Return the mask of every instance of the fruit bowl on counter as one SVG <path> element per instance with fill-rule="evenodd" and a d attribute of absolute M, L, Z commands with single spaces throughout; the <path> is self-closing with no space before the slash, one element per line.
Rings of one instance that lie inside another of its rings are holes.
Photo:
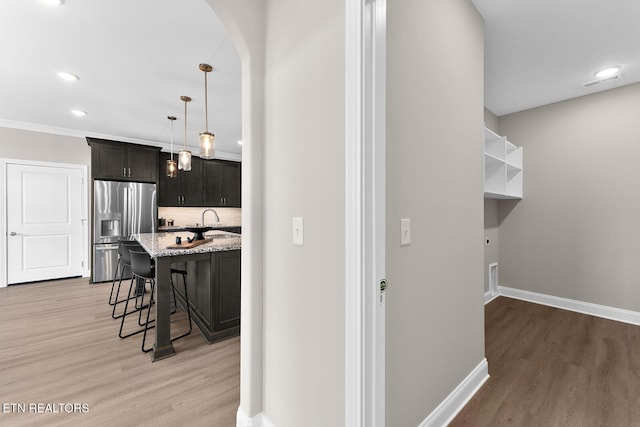
<path fill-rule="evenodd" d="M 215 227 L 211 226 L 200 226 L 196 225 L 194 226 L 187 226 L 183 228 L 187 231 L 195 233 L 194 234 L 193 238 L 189 241 L 194 241 L 203 240 L 205 239 L 204 234 L 208 231 L 215 229 Z"/>

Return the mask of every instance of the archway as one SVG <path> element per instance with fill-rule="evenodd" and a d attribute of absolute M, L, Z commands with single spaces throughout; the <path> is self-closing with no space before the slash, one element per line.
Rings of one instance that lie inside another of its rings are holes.
<path fill-rule="evenodd" d="M 239 424 L 250 425 L 250 420 L 262 411 L 262 397 L 263 360 L 262 356 L 263 334 L 262 330 L 263 272 L 263 227 L 262 223 L 263 209 L 262 195 L 263 191 L 263 127 L 262 120 L 264 60 L 263 38 L 264 18 L 262 2 L 239 2 L 231 0 L 206 0 L 225 27 L 240 59 L 241 69 L 243 162 L 242 175 L 242 228 L 243 226 L 241 313 L 241 355 L 240 406 L 238 410 Z"/>

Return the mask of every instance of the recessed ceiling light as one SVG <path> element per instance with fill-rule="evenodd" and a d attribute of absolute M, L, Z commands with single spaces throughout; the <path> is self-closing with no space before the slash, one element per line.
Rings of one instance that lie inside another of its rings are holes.
<path fill-rule="evenodd" d="M 597 78 L 604 79 L 615 76 L 616 75 L 621 71 L 621 67 L 619 66 L 615 66 L 613 67 L 609 67 L 598 72 L 594 74 Z"/>
<path fill-rule="evenodd" d="M 75 115 L 81 117 L 81 116 L 85 116 L 88 114 L 84 111 L 80 110 L 71 110 L 71 113 Z"/>
<path fill-rule="evenodd" d="M 50 5 L 62 5 L 64 2 L 64 0 L 41 0 L 41 2 Z"/>
<path fill-rule="evenodd" d="M 77 75 L 67 72 L 58 72 L 57 75 L 64 80 L 69 81 L 75 81 L 79 80 L 79 77 Z"/>
<path fill-rule="evenodd" d="M 239 144 L 237 145 L 241 145 L 244 143 L 242 142 L 244 141 L 240 140 L 236 142 Z"/>

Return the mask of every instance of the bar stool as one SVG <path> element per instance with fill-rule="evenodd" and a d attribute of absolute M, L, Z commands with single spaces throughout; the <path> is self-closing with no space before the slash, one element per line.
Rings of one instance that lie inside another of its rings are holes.
<path fill-rule="evenodd" d="M 109 305 L 114 306 L 117 302 L 117 294 L 114 299 L 114 289 L 116 289 L 116 282 L 121 283 L 122 278 L 124 274 L 123 268 L 124 268 L 122 261 L 124 247 L 123 244 L 130 243 L 135 243 L 131 240 L 120 239 L 118 242 L 118 256 L 117 263 L 112 282 L 111 292 L 109 298 Z"/>
<path fill-rule="evenodd" d="M 151 309 L 154 303 L 153 298 L 153 293 L 155 286 L 155 266 L 148 254 L 141 248 L 137 250 L 133 247 L 129 247 L 129 253 L 130 267 L 133 274 L 129 288 L 129 295 L 133 292 L 134 282 L 137 289 L 140 281 L 144 287 L 148 281 L 151 286 L 151 292 L 150 299 L 147 305 L 144 304 L 144 293 L 136 292 L 136 306 L 130 311 L 128 311 L 129 301 L 131 298 L 125 300 L 125 307 L 121 319 L 119 334 L 119 338 L 126 338 L 143 332 L 142 351 L 147 352 L 151 350 L 144 347 L 147 331 L 155 327 L 151 325 L 155 320 L 149 320 Z M 137 323 L 140 328 L 128 333 L 123 334 L 125 322 L 128 316 L 137 313 L 138 313 Z M 142 321 L 143 310 L 147 309 L 145 322 Z M 142 300 L 138 306 L 137 302 L 140 295 L 142 296 Z"/>
<path fill-rule="evenodd" d="M 113 299 L 111 294 L 109 303 L 113 306 L 112 314 L 112 318 L 117 319 L 122 317 L 124 313 L 116 315 L 116 309 L 117 305 L 129 300 L 133 298 L 137 298 L 140 290 L 138 288 L 135 295 L 131 295 L 130 291 L 124 299 L 119 299 L 121 284 L 127 270 L 131 272 L 130 250 L 144 250 L 137 241 L 127 240 L 120 240 L 118 247 L 118 264 L 120 267 L 120 273 L 116 290 L 115 296 Z M 111 292 L 112 295 L 115 285 L 115 275 Z M 136 309 L 138 305 L 136 301 Z"/>
<path fill-rule="evenodd" d="M 120 338 L 125 338 L 139 333 L 143 333 L 141 348 L 142 352 L 149 352 L 153 347 L 145 348 L 147 331 L 155 327 L 152 323 L 156 320 L 150 318 L 151 308 L 155 303 L 153 297 L 155 289 L 155 265 L 153 261 L 145 251 L 130 250 L 131 268 L 133 273 L 133 277 L 130 287 L 130 293 L 132 290 L 134 281 L 133 279 L 140 280 L 143 284 L 150 283 L 151 289 L 151 296 L 148 304 L 144 306 L 144 296 L 139 307 L 131 312 L 127 312 L 128 301 L 125 305 L 125 314 L 127 315 L 138 311 L 138 324 L 142 327 L 123 336 L 123 330 L 125 321 L 125 317 L 122 318 L 119 334 Z M 185 277 L 186 272 L 182 270 L 173 269 L 172 273 L 182 274 L 185 287 L 185 297 L 189 326 L 189 331 L 171 339 L 172 342 L 191 333 L 192 329 L 191 317 L 189 307 L 187 290 Z M 171 286 L 175 302 L 175 285 L 171 277 Z M 146 315 L 146 319 L 142 322 L 142 311 L 147 308 Z"/>
<path fill-rule="evenodd" d="M 131 261 L 130 250 L 140 251 L 144 250 L 140 244 L 134 240 L 126 240 L 118 243 L 118 252 L 119 262 L 121 266 L 120 271 L 120 277 L 118 281 L 115 298 L 113 298 L 113 309 L 110 316 L 115 319 L 120 319 L 126 312 L 116 315 L 116 307 L 120 304 L 135 298 L 136 300 L 135 308 L 141 308 L 138 304 L 138 298 L 142 295 L 144 301 L 144 286 L 136 285 L 136 292 L 132 294 L 130 285 L 126 298 L 118 299 L 120 295 L 120 288 L 126 271 L 132 272 L 131 267 Z M 111 286 L 112 292 L 115 285 L 115 281 Z M 108 298 L 111 304 L 111 297 Z M 131 280 L 134 281 L 132 276 Z"/>

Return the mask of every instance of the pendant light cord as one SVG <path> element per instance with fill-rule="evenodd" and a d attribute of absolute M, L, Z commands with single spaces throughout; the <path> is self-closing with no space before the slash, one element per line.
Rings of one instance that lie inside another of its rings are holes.
<path fill-rule="evenodd" d="M 171 127 L 171 161 L 173 161 L 173 143 L 174 143 L 173 139 L 174 127 L 173 125 L 174 119 L 171 119 L 170 117 Z"/>
<path fill-rule="evenodd" d="M 206 71 L 204 72 L 205 76 L 205 130 L 208 134 L 208 99 L 207 80 L 207 76 L 208 72 Z"/>
<path fill-rule="evenodd" d="M 186 151 L 186 147 L 187 131 L 187 103 L 186 98 L 184 102 L 185 108 L 184 106 L 185 114 L 184 112 L 185 116 L 184 135 L 184 151 Z"/>

